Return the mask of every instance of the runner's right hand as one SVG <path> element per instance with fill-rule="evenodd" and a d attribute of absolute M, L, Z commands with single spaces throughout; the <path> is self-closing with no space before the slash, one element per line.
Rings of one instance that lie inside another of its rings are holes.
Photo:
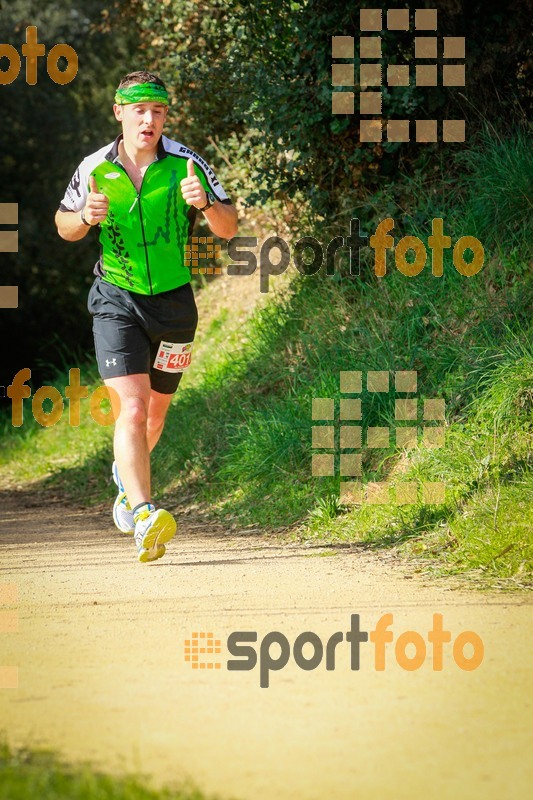
<path fill-rule="evenodd" d="M 109 207 L 109 198 L 104 194 L 99 192 L 95 178 L 91 175 L 89 179 L 90 190 L 84 210 L 84 216 L 87 222 L 91 225 L 95 225 L 102 222 L 106 218 Z"/>

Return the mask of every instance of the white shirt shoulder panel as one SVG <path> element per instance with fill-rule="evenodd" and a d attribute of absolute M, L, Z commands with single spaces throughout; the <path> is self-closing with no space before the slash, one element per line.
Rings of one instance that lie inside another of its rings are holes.
<path fill-rule="evenodd" d="M 167 137 L 163 135 L 162 139 L 165 150 L 172 155 L 190 158 L 196 163 L 203 173 L 212 192 L 218 200 L 229 202 L 228 196 L 218 180 L 215 173 L 203 158 L 197 153 L 183 144 Z"/>
<path fill-rule="evenodd" d="M 86 157 L 79 165 L 71 179 L 60 205 L 60 211 L 80 211 L 85 205 L 88 194 L 88 190 L 89 176 L 96 166 L 104 161 L 106 155 L 112 147 L 115 142 L 111 142 L 95 152 Z"/>

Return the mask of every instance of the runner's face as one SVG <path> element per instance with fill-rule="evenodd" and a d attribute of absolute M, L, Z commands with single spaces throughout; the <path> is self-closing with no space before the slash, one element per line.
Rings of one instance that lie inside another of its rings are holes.
<path fill-rule="evenodd" d="M 155 148 L 162 134 L 169 106 L 155 102 L 144 102 L 124 105 L 114 105 L 116 119 L 122 122 L 124 140 L 139 150 L 150 150 Z"/>

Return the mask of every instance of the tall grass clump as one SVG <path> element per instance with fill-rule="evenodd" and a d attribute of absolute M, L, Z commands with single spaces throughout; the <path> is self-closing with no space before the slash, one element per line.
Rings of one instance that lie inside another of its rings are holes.
<path fill-rule="evenodd" d="M 533 250 L 531 223 L 533 211 L 533 166 L 531 134 L 520 128 L 513 136 L 504 139 L 487 131 L 481 135 L 478 147 L 464 151 L 456 157 L 456 165 L 464 172 L 459 178 L 466 195 L 466 200 L 463 213 L 465 230 L 477 237 L 486 245 L 499 251 L 508 253 L 519 247 L 520 257 L 525 263 L 531 257 Z"/>

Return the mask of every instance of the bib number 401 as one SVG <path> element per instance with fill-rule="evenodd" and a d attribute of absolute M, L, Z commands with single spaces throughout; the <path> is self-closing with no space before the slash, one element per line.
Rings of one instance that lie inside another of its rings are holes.
<path fill-rule="evenodd" d="M 193 343 L 172 343 L 161 341 L 159 348 L 154 364 L 154 368 L 171 373 L 182 372 L 190 366 L 191 360 Z"/>

